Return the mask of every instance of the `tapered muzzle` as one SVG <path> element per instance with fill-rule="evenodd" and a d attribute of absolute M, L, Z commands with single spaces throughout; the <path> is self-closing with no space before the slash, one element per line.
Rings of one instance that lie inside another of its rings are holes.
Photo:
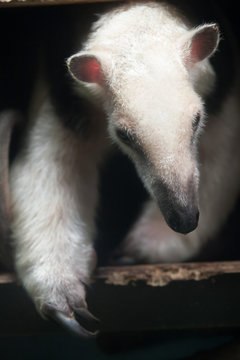
<path fill-rule="evenodd" d="M 172 208 L 171 210 L 166 213 L 165 219 L 168 225 L 175 231 L 180 233 L 185 234 L 189 233 L 193 231 L 197 228 L 199 219 L 199 212 L 198 208 L 194 209 L 184 209 L 180 208 L 174 209 Z"/>
<path fill-rule="evenodd" d="M 197 193 L 194 186 L 190 183 L 186 188 L 184 192 L 181 188 L 181 194 L 169 188 L 164 184 L 162 182 L 158 182 L 154 187 L 154 194 L 157 200 L 160 209 L 166 221 L 170 228 L 179 233 L 186 234 L 191 232 L 196 229 L 198 225 L 199 217 L 199 213 L 197 197 Z"/>

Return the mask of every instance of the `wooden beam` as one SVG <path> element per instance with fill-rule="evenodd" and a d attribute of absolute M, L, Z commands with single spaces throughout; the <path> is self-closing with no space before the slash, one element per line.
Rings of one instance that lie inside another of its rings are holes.
<path fill-rule="evenodd" d="M 111 267 L 98 268 L 93 278 L 93 282 L 88 292 L 87 299 L 90 311 L 101 320 L 100 329 L 102 333 L 107 333 L 127 331 L 193 331 L 211 330 L 228 331 L 235 329 L 240 329 L 240 311 L 239 307 L 240 299 L 239 285 L 240 281 L 240 262 L 214 263 L 196 263 Z M 12 274 L 1 274 L 0 279 L 0 335 L 27 334 L 36 334 L 59 330 L 56 326 L 43 320 L 37 313 L 31 300 Z"/>
<path fill-rule="evenodd" d="M 224 262 L 180 263 L 148 265 L 123 266 L 115 267 L 101 267 L 96 270 L 94 281 L 102 279 L 106 284 L 115 285 L 128 285 L 137 281 L 143 281 L 150 286 L 163 286 L 168 284 L 171 282 L 185 280 L 183 281 L 195 280 L 197 281 L 211 278 L 211 277 L 223 274 L 229 274 L 240 273 L 240 261 L 236 261 L 232 262 Z"/>
<path fill-rule="evenodd" d="M 225 262 L 212 262 L 180 263 L 160 264 L 121 266 L 109 266 L 97 268 L 93 276 L 93 282 L 102 281 L 108 285 L 113 285 L 124 286 L 134 284 L 138 281 L 143 281 L 146 285 L 155 287 L 160 286 L 164 286 L 175 281 L 186 281 L 193 280 L 197 281 L 209 279 L 212 277 L 227 274 L 240 274 L 240 261 L 227 261 Z M 0 284 L 12 283 L 16 281 L 16 276 L 11 273 L 0 273 Z"/>
<path fill-rule="evenodd" d="M 118 0 L 0 0 L 0 7 L 16 7 L 35 6 L 55 5 L 79 4 L 84 3 L 94 3 L 105 2 L 120 1 Z"/>

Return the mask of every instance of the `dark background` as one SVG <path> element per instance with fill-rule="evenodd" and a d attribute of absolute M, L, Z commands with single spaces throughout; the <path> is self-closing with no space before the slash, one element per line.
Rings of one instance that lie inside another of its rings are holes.
<path fill-rule="evenodd" d="M 129 339 L 125 334 L 119 335 L 117 341 L 113 338 L 84 341 L 63 333 L 57 333 L 35 336 L 26 336 L 20 335 L 0 338 L 0 359 L 61 359 L 78 357 L 82 359 L 96 358 L 100 360 L 111 359 L 137 359 L 142 360 L 150 358 L 167 360 L 180 359 L 191 355 L 201 349 L 209 349 L 231 340 L 235 335 L 227 335 L 207 334 L 199 336 L 192 334 L 183 334 L 179 335 L 140 333 Z M 0 109 L 11 108 L 18 108 L 25 114 L 33 87 L 33 82 L 37 69 L 39 51 L 44 40 L 54 29 L 54 20 L 60 10 L 54 7 L 48 8 L 38 8 L 0 9 Z M 121 168 L 114 166 L 115 162 L 110 160 L 110 167 L 104 170 L 103 179 L 108 178 L 108 171 L 114 170 L 114 178 L 116 182 L 111 188 L 107 181 L 102 183 L 102 197 L 106 198 L 104 194 L 108 193 L 107 199 L 105 217 L 99 221 L 100 237 L 105 237 L 106 245 L 99 247 L 100 263 L 104 264 L 108 259 L 108 249 L 112 249 L 122 237 L 138 212 L 142 199 L 146 196 L 142 187 L 136 180 L 134 171 L 131 166 L 124 160 Z M 239 37 L 238 6 L 237 1 L 227 0 L 218 0 L 217 3 L 222 5 L 225 14 L 229 18 L 235 34 Z M 113 196 L 119 177 L 126 173 L 131 174 L 131 180 L 121 184 L 117 198 Z M 123 227 L 117 228 L 118 218 L 112 210 L 115 206 L 119 210 L 125 220 Z M 232 246 L 234 255 L 238 258 L 238 245 L 235 241 Z M 130 205 L 125 205 L 131 194 L 133 200 Z M 239 222 L 236 212 L 233 216 L 235 222 Z M 104 235 L 103 233 L 108 223 L 108 230 Z M 17 149 L 13 146 L 13 156 Z M 193 0 L 189 0 L 191 4 L 195 5 Z M 122 162 L 121 155 L 117 155 Z M 202 1 L 203 5 L 208 2 Z M 235 232 L 234 238 L 238 237 Z"/>

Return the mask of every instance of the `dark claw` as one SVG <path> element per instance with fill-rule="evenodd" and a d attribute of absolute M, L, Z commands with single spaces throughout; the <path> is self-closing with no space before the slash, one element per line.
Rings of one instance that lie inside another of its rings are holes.
<path fill-rule="evenodd" d="M 43 311 L 46 316 L 51 320 L 60 325 L 73 334 L 86 339 L 95 338 L 98 333 L 98 331 L 92 331 L 88 330 L 84 327 L 75 319 L 74 315 L 70 316 L 67 315 L 61 312 L 54 309 L 48 307 L 48 308 L 45 307 Z M 80 314 L 81 312 L 80 318 L 93 321 L 92 320 L 96 321 L 97 319 L 90 313 L 85 309 L 81 309 Z"/>
<path fill-rule="evenodd" d="M 98 331 L 93 331 L 93 332 L 86 329 L 82 326 L 80 324 L 74 317 L 70 317 L 58 311 L 56 311 L 55 314 L 55 319 L 57 323 L 58 323 L 75 335 L 85 338 L 95 338 L 98 333 Z"/>
<path fill-rule="evenodd" d="M 97 318 L 92 314 L 85 308 L 76 308 L 75 311 L 79 317 L 90 323 L 92 323 L 92 325 L 96 324 L 96 326 L 99 322 L 99 319 Z"/>

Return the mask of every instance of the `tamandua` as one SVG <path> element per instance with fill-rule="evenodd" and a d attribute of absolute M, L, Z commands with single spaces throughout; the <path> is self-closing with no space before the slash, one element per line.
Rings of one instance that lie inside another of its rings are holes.
<path fill-rule="evenodd" d="M 234 82 L 224 89 L 217 75 L 228 77 L 228 70 L 224 63 L 215 68 L 210 61 L 223 55 L 218 51 L 220 32 L 214 18 L 207 23 L 188 13 L 187 7 L 181 10 L 183 1 L 179 1 L 180 10 L 173 2 L 137 1 L 132 3 L 116 4 L 98 17 L 84 41 L 78 41 L 78 33 L 72 52 L 67 60 L 67 67 L 70 75 L 67 81 L 73 92 L 74 101 L 65 112 L 58 111 L 64 103 L 56 105 L 54 98 L 46 93 L 33 109 L 23 148 L 11 168 L 11 202 L 13 218 L 11 227 L 14 244 L 16 270 L 23 284 L 43 316 L 51 317 L 81 336 L 94 336 L 95 332 L 81 325 L 81 320 L 96 321 L 86 308 L 85 289 L 96 263 L 93 241 L 95 230 L 95 214 L 98 201 L 98 187 L 99 169 L 115 143 L 132 160 L 140 177 L 151 197 L 144 207 L 142 215 L 130 231 L 124 242 L 123 253 L 139 261 L 184 261 L 195 255 L 206 241 L 215 235 L 231 210 L 239 192 L 240 182 L 240 131 L 238 91 L 238 73 L 233 74 Z M 77 132 L 67 125 L 74 118 Z M 73 107 L 79 111 L 72 116 Z"/>

